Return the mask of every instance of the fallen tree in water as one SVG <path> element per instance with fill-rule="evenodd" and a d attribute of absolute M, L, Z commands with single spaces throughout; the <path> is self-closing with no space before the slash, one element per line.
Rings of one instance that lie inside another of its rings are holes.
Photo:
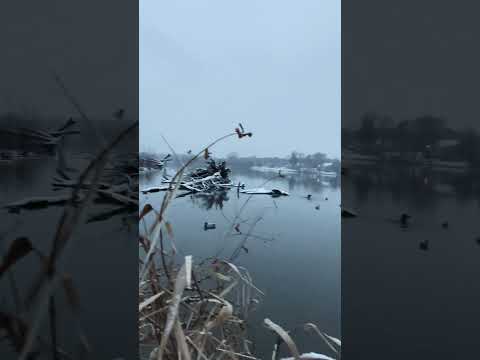
<path fill-rule="evenodd" d="M 144 194 L 166 191 L 170 189 L 172 185 L 178 185 L 178 190 L 186 191 L 189 193 L 210 192 L 218 190 L 222 190 L 236 186 L 243 187 L 243 184 L 235 185 L 233 184 L 229 177 L 231 170 L 225 166 L 227 162 L 223 161 L 217 164 L 214 159 L 209 159 L 205 168 L 198 168 L 183 177 L 185 178 L 179 181 L 169 180 L 162 180 L 163 185 L 158 187 L 152 187 L 143 189 L 140 191 Z"/>
<path fill-rule="evenodd" d="M 104 172 L 100 180 L 95 182 L 89 181 L 80 181 L 72 178 L 64 172 L 57 172 L 52 181 L 52 187 L 54 191 L 71 190 L 78 189 L 78 193 L 75 199 L 71 199 L 71 195 L 67 193 L 55 196 L 36 196 L 16 201 L 3 205 L 9 212 L 18 213 L 22 210 L 35 210 L 44 209 L 53 206 L 62 206 L 70 201 L 79 202 L 83 200 L 85 194 L 93 188 L 95 193 L 93 199 L 93 203 L 115 206 L 115 210 L 107 209 L 91 217 L 87 222 L 105 220 L 115 215 L 129 212 L 133 213 L 138 207 L 138 158 L 129 154 L 115 156 L 105 165 Z"/>
<path fill-rule="evenodd" d="M 44 208 L 50 206 L 54 206 L 65 205 L 71 198 L 70 194 L 67 195 L 46 197 L 33 197 L 24 199 L 10 203 L 4 206 L 4 208 L 8 209 L 10 212 L 17 213 L 22 209 L 39 209 Z M 81 200 L 78 196 L 75 202 Z"/>
<path fill-rule="evenodd" d="M 39 154 L 46 153 L 54 153 L 58 147 L 60 147 L 64 138 L 69 135 L 79 134 L 79 130 L 72 130 L 72 128 L 76 123 L 76 121 L 70 118 L 61 126 L 56 129 L 50 130 L 43 130 L 20 127 L 0 127 L 0 153 L 2 153 L 5 158 L 13 155 L 12 150 L 16 151 L 19 153 L 14 155 L 16 159 L 20 159 L 22 157 L 28 157 L 27 155 L 31 153 Z M 15 120 L 15 115 L 9 115 L 14 118 L 11 120 Z"/>

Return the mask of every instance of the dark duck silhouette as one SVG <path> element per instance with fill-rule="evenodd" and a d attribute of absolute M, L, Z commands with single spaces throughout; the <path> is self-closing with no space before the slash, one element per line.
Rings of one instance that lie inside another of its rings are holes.
<path fill-rule="evenodd" d="M 427 240 L 425 240 L 420 242 L 419 247 L 420 249 L 425 251 L 429 249 L 429 241 Z"/>
<path fill-rule="evenodd" d="M 119 109 L 113 113 L 113 116 L 117 119 L 119 120 L 123 118 L 125 111 L 125 110 L 121 108 Z"/>
<path fill-rule="evenodd" d="M 400 224 L 403 226 L 408 226 L 409 219 L 412 217 L 408 214 L 404 213 L 402 213 L 400 217 Z"/>

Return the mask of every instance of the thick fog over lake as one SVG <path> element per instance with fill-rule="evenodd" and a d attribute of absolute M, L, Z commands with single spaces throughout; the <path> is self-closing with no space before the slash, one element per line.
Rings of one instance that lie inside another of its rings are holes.
<path fill-rule="evenodd" d="M 333 157 L 340 156 L 340 33 L 340 1 L 304 1 L 300 3 L 283 1 L 203 2 L 186 1 L 180 2 L 159 2 L 149 0 L 140 2 L 140 145 L 140 150 L 161 152 L 169 149 L 160 136 L 164 135 L 176 152 L 195 151 L 215 138 L 231 132 L 240 121 L 255 136 L 241 141 L 232 139 L 217 146 L 214 150 L 217 156 L 235 152 L 242 156 L 254 155 L 265 156 L 288 156 L 293 150 L 305 153 L 323 152 Z"/>

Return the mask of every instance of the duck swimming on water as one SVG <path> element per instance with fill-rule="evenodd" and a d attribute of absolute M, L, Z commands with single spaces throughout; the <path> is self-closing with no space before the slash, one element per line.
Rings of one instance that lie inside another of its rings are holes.
<path fill-rule="evenodd" d="M 408 214 L 404 213 L 402 213 L 400 217 L 400 222 L 402 226 L 408 226 L 408 220 L 412 217 Z"/>
<path fill-rule="evenodd" d="M 429 246 L 429 241 L 427 240 L 423 240 L 425 241 L 420 242 L 419 247 L 420 249 L 425 251 L 428 250 Z"/>

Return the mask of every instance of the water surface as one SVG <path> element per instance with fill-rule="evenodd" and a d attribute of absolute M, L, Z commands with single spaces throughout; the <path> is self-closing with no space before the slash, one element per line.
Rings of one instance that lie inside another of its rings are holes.
<path fill-rule="evenodd" d="M 238 195 L 235 189 L 215 196 L 197 195 L 178 198 L 173 201 L 167 217 L 174 229 L 174 240 L 180 255 L 193 255 L 194 261 L 215 255 L 231 261 L 248 269 L 255 283 L 266 295 L 252 316 L 250 324 L 250 333 L 255 341 L 257 353 L 267 359 L 270 355 L 276 338 L 262 325 L 263 319 L 267 317 L 288 330 L 292 330 L 292 336 L 302 352 L 314 351 L 327 352 L 316 335 L 306 333 L 302 328 L 304 323 L 313 322 L 321 329 L 334 336 L 340 337 L 340 191 L 338 181 L 334 180 L 304 177 L 297 175 L 274 179 L 264 184 L 273 175 L 232 169 L 231 181 L 245 183 L 247 188 L 278 188 L 289 192 L 290 196 L 274 198 L 267 195 Z M 240 216 L 240 229 L 244 234 L 250 230 L 253 235 L 243 243 L 244 235 L 225 237 L 231 222 L 248 199 L 248 202 Z M 161 193 L 141 195 L 141 205 L 148 202 L 158 208 L 163 198 Z M 159 185 L 161 174 L 142 178 L 141 188 Z M 203 227 L 205 222 L 216 223 L 217 229 L 205 231 Z M 306 199 L 307 194 L 313 195 L 311 200 Z"/>
<path fill-rule="evenodd" d="M 436 359 L 460 358 L 469 353 L 477 353 L 477 335 L 480 330 L 478 307 L 480 296 L 480 283 L 477 278 L 480 271 L 480 244 L 477 240 L 480 234 L 480 195 L 477 178 L 465 173 L 436 172 L 428 169 L 391 167 L 384 168 L 364 167 L 350 168 L 342 181 L 342 201 L 357 211 L 360 217 L 342 220 L 342 304 L 344 356 L 374 359 L 425 359 L 435 355 Z M 402 226 L 398 219 L 403 212 L 409 213 L 412 217 L 407 226 Z M 420 243 L 428 240 L 428 250 L 421 250 Z M 400 348 L 392 348 L 390 344 L 401 344 Z"/>

